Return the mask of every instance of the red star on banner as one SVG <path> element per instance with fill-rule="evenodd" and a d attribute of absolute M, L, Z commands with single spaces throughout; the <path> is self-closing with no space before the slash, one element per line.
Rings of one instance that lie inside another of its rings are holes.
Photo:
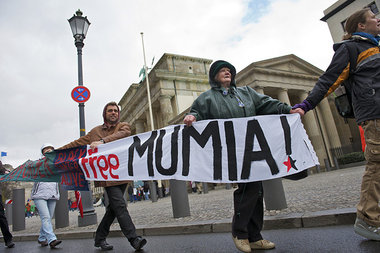
<path fill-rule="evenodd" d="M 282 163 L 286 166 L 287 166 L 287 171 L 288 173 L 290 169 L 293 168 L 296 170 L 298 170 L 296 166 L 295 165 L 296 160 L 294 160 L 289 156 L 288 155 L 288 160 L 285 162 Z"/>

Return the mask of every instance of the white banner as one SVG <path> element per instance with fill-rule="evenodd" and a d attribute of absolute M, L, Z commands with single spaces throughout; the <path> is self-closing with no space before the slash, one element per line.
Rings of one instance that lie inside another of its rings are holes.
<path fill-rule="evenodd" d="M 174 125 L 161 129 L 132 136 L 99 146 L 96 150 L 91 150 L 87 147 L 87 156 L 80 159 L 80 165 L 85 175 L 87 180 L 106 181 L 131 180 L 157 180 L 174 179 L 186 181 L 212 182 L 217 183 L 247 182 L 265 180 L 288 176 L 319 164 L 315 153 L 301 122 L 299 114 L 288 114 L 286 115 L 273 115 L 217 120 L 208 120 L 195 122 L 191 128 L 184 125 Z"/>

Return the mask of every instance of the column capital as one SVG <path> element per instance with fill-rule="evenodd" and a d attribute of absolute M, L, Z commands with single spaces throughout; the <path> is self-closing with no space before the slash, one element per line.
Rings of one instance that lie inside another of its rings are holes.
<path fill-rule="evenodd" d="M 171 95 L 164 94 L 159 96 L 159 100 L 171 99 L 173 96 Z"/>

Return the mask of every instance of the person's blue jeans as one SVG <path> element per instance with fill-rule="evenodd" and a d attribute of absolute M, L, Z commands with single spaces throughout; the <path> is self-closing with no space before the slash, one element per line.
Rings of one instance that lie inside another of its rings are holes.
<path fill-rule="evenodd" d="M 134 199 L 133 194 L 129 194 L 130 202 L 133 203 L 134 201 Z"/>
<path fill-rule="evenodd" d="M 38 240 L 42 242 L 43 241 L 47 240 L 49 244 L 53 241 L 57 239 L 55 234 L 54 234 L 52 225 L 51 220 L 54 214 L 56 204 L 56 200 L 54 199 L 45 200 L 43 199 L 34 199 L 34 202 L 38 210 L 40 217 L 41 221 L 41 225 L 40 234 L 38 238 Z"/>
<path fill-rule="evenodd" d="M 149 200 L 149 193 L 148 192 L 144 192 L 145 200 Z"/>

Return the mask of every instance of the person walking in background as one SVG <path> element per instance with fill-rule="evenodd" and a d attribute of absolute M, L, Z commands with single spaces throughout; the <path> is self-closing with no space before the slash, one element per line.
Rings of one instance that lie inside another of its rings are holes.
<path fill-rule="evenodd" d="M 57 238 L 53 231 L 52 220 L 54 213 L 57 201 L 60 197 L 58 183 L 54 182 L 35 182 L 32 189 L 31 194 L 31 198 L 34 202 L 38 210 L 41 221 L 41 226 L 39 235 L 38 239 L 38 243 L 43 247 L 49 245 L 53 250 L 58 245 L 62 243 L 62 241 L 57 239 Z M 50 144 L 44 144 L 41 148 L 42 157 L 47 153 L 53 151 L 54 147 Z"/>
<path fill-rule="evenodd" d="M 135 187 L 133 187 L 133 196 L 134 202 L 137 202 L 137 188 Z"/>
<path fill-rule="evenodd" d="M 184 117 L 184 124 L 190 126 L 197 121 L 211 119 L 221 119 L 245 117 L 270 114 L 295 113 L 300 113 L 302 117 L 302 110 L 298 109 L 292 110 L 290 106 L 268 96 L 260 94 L 248 86 L 242 87 L 236 87 L 235 81 L 236 71 L 235 67 L 228 62 L 220 60 L 213 63 L 210 68 L 209 75 L 209 81 L 211 89 L 201 94 L 194 102 L 191 107 L 189 114 Z M 250 182 L 248 183 L 239 183 L 238 188 L 234 193 L 234 213 L 232 225 L 232 235 L 236 248 L 244 252 L 251 252 L 252 249 L 274 249 L 275 243 L 263 239 L 261 232 L 263 224 L 263 190 L 261 182 Z"/>
<path fill-rule="evenodd" d="M 128 186 L 127 191 L 129 195 L 130 203 L 133 203 L 134 202 L 133 191 L 133 186 L 130 184 L 128 184 Z"/>
<path fill-rule="evenodd" d="M 28 219 L 29 218 L 32 216 L 31 209 L 31 204 L 29 203 L 29 199 L 25 206 L 25 215 Z"/>
<path fill-rule="evenodd" d="M 4 239 L 5 245 L 5 246 L 9 248 L 13 248 L 15 245 L 13 241 L 13 237 L 9 230 L 9 228 L 7 220 L 5 214 L 2 197 L 1 191 L 0 193 L 0 228 Z M 0 159 L 0 175 L 8 174 L 9 172 L 10 171 L 6 170 L 1 161 Z"/>
<path fill-rule="evenodd" d="M 347 33 L 343 36 L 344 41 L 334 44 L 335 53 L 329 66 L 325 73 L 321 76 L 308 96 L 302 103 L 296 105 L 292 108 L 299 108 L 306 112 L 316 107 L 321 100 L 335 90 L 344 81 L 349 79 L 351 84 L 350 87 L 346 86 L 347 90 L 351 95 L 355 118 L 357 123 L 363 127 L 366 146 L 365 151 L 365 157 L 367 162 L 365 172 L 362 179 L 360 198 L 359 204 L 357 206 L 357 217 L 354 226 L 354 231 L 358 234 L 369 239 L 380 241 L 380 130 L 380 54 L 379 45 L 380 21 L 369 8 L 365 8 L 356 12 L 349 17 L 345 24 L 345 29 Z M 357 66 L 354 70 L 350 69 L 351 62 Z M 354 53 L 352 53 L 350 48 L 354 48 Z"/>
<path fill-rule="evenodd" d="M 96 231 L 94 247 L 99 247 L 103 250 L 112 250 L 113 246 L 107 243 L 106 238 L 110 231 L 110 227 L 116 217 L 122 232 L 128 240 L 132 247 L 137 250 L 141 250 L 147 242 L 143 237 L 137 236 L 135 227 L 127 209 L 126 203 L 124 199 L 124 194 L 129 181 L 95 181 L 95 187 L 104 187 L 108 197 L 108 204 L 106 207 L 106 211 Z M 130 136 L 131 133 L 129 124 L 125 122 L 120 122 L 120 109 L 116 102 L 108 102 L 103 109 L 103 117 L 104 123 L 94 128 L 84 136 L 60 148 L 60 149 L 64 149 L 76 147 L 84 145 L 90 145 L 90 149 L 94 149 L 100 145 L 106 143 Z"/>
<path fill-rule="evenodd" d="M 149 185 L 148 181 L 144 181 L 143 189 L 145 200 L 149 200 Z"/>
<path fill-rule="evenodd" d="M 196 187 L 198 194 L 202 194 L 202 182 L 196 182 Z"/>

